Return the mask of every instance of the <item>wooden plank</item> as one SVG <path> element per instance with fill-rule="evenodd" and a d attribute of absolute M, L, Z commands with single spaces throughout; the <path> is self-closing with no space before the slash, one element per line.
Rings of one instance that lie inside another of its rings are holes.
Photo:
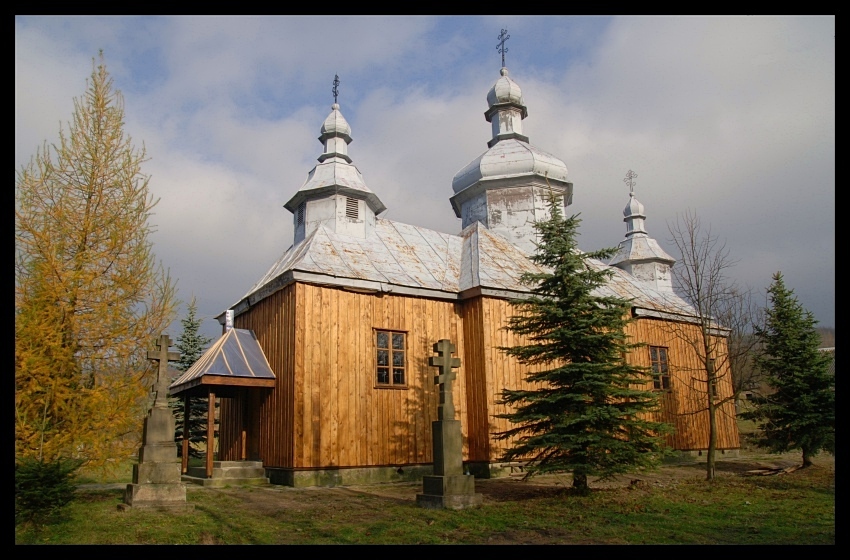
<path fill-rule="evenodd" d="M 312 445 L 310 466 L 317 467 L 324 465 L 322 461 L 324 448 L 327 444 L 322 431 L 322 392 L 324 388 L 323 375 L 327 366 L 326 355 L 322 348 L 324 340 L 323 336 L 327 319 L 327 312 L 324 294 L 325 290 L 318 288 L 312 290 L 313 296 L 314 314 L 310 317 L 314 319 L 312 360 L 310 364 L 311 374 L 311 425 Z"/>
<path fill-rule="evenodd" d="M 339 292 L 338 297 L 340 302 L 336 311 L 337 315 L 335 322 L 336 350 L 336 368 L 338 383 L 338 407 L 335 433 L 331 434 L 337 444 L 337 465 L 352 465 L 349 453 L 350 442 L 354 436 L 349 415 L 350 386 L 352 382 L 351 366 L 357 359 L 351 352 L 352 344 L 351 335 L 352 325 L 349 321 L 349 311 L 354 298 L 347 292 Z"/>
<path fill-rule="evenodd" d="M 276 381 L 272 378 L 235 377 L 233 376 L 205 375 L 201 379 L 201 385 L 207 385 L 237 387 L 257 387 L 272 388 L 276 386 Z"/>
<path fill-rule="evenodd" d="M 338 443 L 336 439 L 339 419 L 339 372 L 337 367 L 338 345 L 338 308 L 340 304 L 340 290 L 322 290 L 323 297 L 322 312 L 322 325 L 323 341 L 326 346 L 323 356 L 322 382 L 320 417 L 320 430 L 322 434 L 322 440 L 321 465 L 338 466 Z"/>
<path fill-rule="evenodd" d="M 305 437 L 303 420 L 307 411 L 305 405 L 305 395 L 306 389 L 304 380 L 306 375 L 304 362 L 307 348 L 306 339 L 307 335 L 306 324 L 306 287 L 301 284 L 296 284 L 295 321 L 295 364 L 293 378 L 294 409 L 293 414 L 294 437 L 293 448 L 293 467 L 306 467 L 305 448 Z"/>

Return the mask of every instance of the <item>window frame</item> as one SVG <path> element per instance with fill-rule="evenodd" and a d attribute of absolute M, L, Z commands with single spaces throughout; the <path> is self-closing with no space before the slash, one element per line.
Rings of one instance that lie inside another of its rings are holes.
<path fill-rule="evenodd" d="M 659 391 L 668 392 L 672 390 L 672 379 L 670 374 L 669 361 L 669 347 L 661 346 L 649 346 L 650 360 L 650 370 L 652 375 L 653 391 Z"/>
<path fill-rule="evenodd" d="M 408 350 L 407 344 L 408 338 L 408 332 L 401 330 L 381 328 L 373 328 L 373 340 L 374 346 L 373 359 L 374 359 L 372 372 L 374 389 L 409 389 L 408 383 L 409 373 L 407 356 Z M 388 352 L 387 365 L 383 366 L 379 365 L 379 353 L 383 350 Z M 388 382 L 384 383 L 379 381 L 379 368 L 387 368 Z M 382 332 L 388 335 L 388 347 L 379 347 L 379 336 Z M 402 348 L 393 348 L 393 335 L 402 335 Z M 397 366 L 393 365 L 393 356 L 397 353 L 403 353 L 402 366 Z M 399 383 L 394 381 L 395 374 L 394 370 L 399 369 L 402 371 L 403 381 Z"/>

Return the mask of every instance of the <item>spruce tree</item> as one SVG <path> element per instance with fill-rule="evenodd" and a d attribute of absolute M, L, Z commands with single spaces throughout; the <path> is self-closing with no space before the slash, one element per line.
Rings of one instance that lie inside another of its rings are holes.
<path fill-rule="evenodd" d="M 754 439 L 756 444 L 776 454 L 798 449 L 802 450 L 802 467 L 810 466 L 812 457 L 822 450 L 835 454 L 835 406 L 834 375 L 829 374 L 830 355 L 818 350 L 820 338 L 815 326 L 816 322 L 812 314 L 801 306 L 791 290 L 787 289 L 781 273 L 777 272 L 768 291 L 770 304 L 766 312 L 765 327 L 756 327 L 756 334 L 763 346 L 763 351 L 756 359 L 756 365 L 764 374 L 771 393 L 755 398 L 756 409 L 744 415 L 746 419 L 756 420 L 759 431 Z"/>
<path fill-rule="evenodd" d="M 187 315 L 181 320 L 182 332 L 177 338 L 176 348 L 180 353 L 180 360 L 175 363 L 175 367 L 181 372 L 187 371 L 203 354 L 212 339 L 199 333 L 202 321 L 197 315 L 197 305 L 194 296 L 187 307 Z M 207 399 L 199 398 L 191 398 L 190 403 L 189 431 L 190 438 L 189 457 L 199 457 L 203 455 L 198 448 L 206 439 L 208 406 Z M 184 406 L 181 398 L 173 398 L 171 404 L 174 409 L 176 423 L 175 430 L 175 441 L 181 444 L 183 439 L 184 417 Z M 182 445 L 178 445 L 178 449 L 182 457 Z"/>
<path fill-rule="evenodd" d="M 580 493 L 588 492 L 588 475 L 604 479 L 637 469 L 657 466 L 663 451 L 663 436 L 670 428 L 648 418 L 658 406 L 657 395 L 646 388 L 650 377 L 646 369 L 627 362 L 626 355 L 639 345 L 629 342 L 624 330 L 630 320 L 630 303 L 626 299 L 599 294 L 598 289 L 605 285 L 612 273 L 598 260 L 610 258 L 616 249 L 584 253 L 577 248 L 576 237 L 580 220 L 577 214 L 564 220 L 557 199 L 551 205 L 551 218 L 535 224 L 539 239 L 537 253 L 531 259 L 548 272 L 525 273 L 522 281 L 533 289 L 530 297 L 512 302 L 517 314 L 510 318 L 508 329 L 527 338 L 529 343 L 501 349 L 524 364 L 540 367 L 525 378 L 536 388 L 525 390 L 502 390 L 501 402 L 514 408 L 513 412 L 502 415 L 517 426 L 497 434 L 497 438 L 513 440 L 505 460 L 528 460 L 527 476 L 542 473 L 569 471 L 573 472 L 573 488 Z"/>

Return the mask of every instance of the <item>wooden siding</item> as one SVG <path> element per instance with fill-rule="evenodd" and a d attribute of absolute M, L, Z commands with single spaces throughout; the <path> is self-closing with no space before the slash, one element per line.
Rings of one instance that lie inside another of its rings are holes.
<path fill-rule="evenodd" d="M 477 298 L 464 304 L 464 327 L 469 398 L 468 424 L 477 431 L 470 436 L 470 459 L 498 461 L 512 440 L 497 440 L 494 434 L 513 427 L 510 421 L 496 417 L 509 411 L 506 405 L 497 404 L 504 388 L 533 388 L 524 378 L 533 370 L 509 357 L 498 348 L 528 343 L 526 339 L 504 329 L 514 311 L 508 300 L 492 298 Z M 671 378 L 671 390 L 662 394 L 662 410 L 655 419 L 671 423 L 676 431 L 667 438 L 668 445 L 678 450 L 706 449 L 708 445 L 708 419 L 705 386 L 694 380 L 694 371 L 699 365 L 695 351 L 686 341 L 698 334 L 698 327 L 652 319 L 636 319 L 627 329 L 632 338 L 650 345 L 667 347 Z M 734 404 L 731 399 L 721 405 L 716 414 L 718 430 L 717 449 L 734 449 L 740 447 Z M 727 362 L 718 362 L 719 371 L 718 394 L 719 401 L 733 394 Z M 649 348 L 641 346 L 628 357 L 631 362 L 649 367 Z M 715 339 L 721 356 L 726 354 L 725 339 Z"/>
<path fill-rule="evenodd" d="M 296 283 L 266 298 L 235 319 L 236 327 L 254 330 L 277 378 L 275 389 L 261 393 L 259 412 L 249 423 L 259 423 L 258 444 L 249 437 L 248 447 L 255 445 L 265 466 L 301 469 L 419 464 L 432 462 L 431 424 L 436 418 L 438 391 L 433 381 L 437 369 L 427 366 L 434 342 L 445 337 L 453 341 L 462 360 L 454 387 L 454 402 L 462 425 L 465 459 L 476 461 L 498 461 L 511 442 L 497 440 L 493 434 L 513 427 L 508 420 L 496 417 L 508 409 L 498 403 L 503 388 L 532 388 L 524 379 L 532 371 L 498 349 L 528 342 L 504 328 L 514 311 L 508 300 L 481 296 L 459 303 L 388 294 L 363 294 L 330 287 Z M 639 318 L 630 325 L 628 334 L 647 345 L 667 346 L 672 386 L 663 396 L 663 411 L 658 418 L 676 426 L 667 443 L 679 450 L 708 448 L 708 427 L 704 385 L 701 390 L 691 374 L 698 365 L 695 351 L 680 337 L 691 325 L 677 331 L 666 321 Z M 406 332 L 406 388 L 376 388 L 375 329 Z M 239 439 L 246 408 L 235 399 L 222 403 L 221 458 L 235 457 L 241 449 Z M 740 447 L 732 400 L 718 409 L 718 450 Z M 730 396 L 732 390 L 726 363 L 720 363 L 720 399 Z M 637 349 L 628 359 L 649 367 L 649 350 L 645 347 Z"/>
<path fill-rule="evenodd" d="M 464 357 L 459 305 L 455 303 L 402 296 L 357 293 L 335 288 L 296 283 L 262 301 L 235 319 L 235 327 L 254 330 L 277 378 L 276 387 L 261 405 L 260 456 L 266 467 L 316 468 L 415 464 L 432 462 L 431 422 L 437 419 L 438 389 L 433 382 L 436 369 L 427 366 L 434 342 L 443 338 L 450 338 L 457 346 L 457 356 Z M 406 332 L 406 388 L 376 388 L 375 329 Z M 453 394 L 458 417 L 463 420 L 466 412 L 464 365 L 458 371 Z M 236 403 L 227 409 L 226 422 L 238 422 Z M 228 427 L 226 433 L 236 437 L 237 429 Z M 466 449 L 466 422 L 462 422 Z"/>
<path fill-rule="evenodd" d="M 632 322 L 627 331 L 633 340 L 641 341 L 647 345 L 632 352 L 629 357 L 630 362 L 650 367 L 650 352 L 648 346 L 660 346 L 668 348 L 668 362 L 671 384 L 670 390 L 662 392 L 662 411 L 655 419 L 673 424 L 675 431 L 667 437 L 667 444 L 677 450 L 699 450 L 708 448 L 709 426 L 707 407 L 707 386 L 700 372 L 702 365 L 691 343 L 700 340 L 698 326 L 689 324 L 669 322 L 657 319 L 640 318 Z M 717 449 L 735 449 L 740 447 L 734 402 L 731 398 L 733 391 L 728 363 L 725 359 L 717 360 L 718 374 L 718 402 L 725 400 L 716 411 L 717 431 Z M 725 338 L 712 338 L 719 356 L 725 356 L 727 351 Z M 650 380 L 648 387 L 652 387 Z"/>
<path fill-rule="evenodd" d="M 296 348 L 295 331 L 297 308 L 296 285 L 291 285 L 266 298 L 246 312 L 234 318 L 234 327 L 253 330 L 276 377 L 274 389 L 251 389 L 250 408 L 259 407 L 259 414 L 254 413 L 249 427 L 259 430 L 249 429 L 248 449 L 257 449 L 256 453 L 267 467 L 293 467 L 294 447 L 294 404 Z M 236 460 L 241 444 L 236 441 L 241 433 L 244 409 L 241 398 L 222 399 L 221 412 L 221 447 L 223 460 Z"/>
<path fill-rule="evenodd" d="M 470 375 L 475 381 L 472 393 L 475 397 L 475 410 L 470 407 L 469 424 L 485 431 L 475 434 L 472 439 L 476 446 L 469 456 L 479 460 L 498 461 L 511 444 L 512 440 L 497 440 L 494 434 L 514 427 L 510 421 L 497 416 L 509 412 L 508 405 L 498 404 L 503 388 L 520 389 L 531 389 L 533 385 L 525 381 L 526 376 L 534 370 L 530 367 L 521 364 L 515 359 L 507 356 L 500 348 L 528 343 L 527 339 L 509 331 L 504 328 L 515 311 L 508 300 L 482 297 L 466 303 L 464 311 L 464 332 L 473 337 L 475 355 L 469 355 L 468 367 L 474 368 Z"/>
<path fill-rule="evenodd" d="M 240 393 L 235 397 L 221 399 L 219 412 L 220 416 L 218 460 L 234 461 L 239 459 L 241 447 L 241 432 L 244 420 L 243 415 L 244 409 L 243 400 L 244 396 Z"/>
<path fill-rule="evenodd" d="M 296 427 L 294 467 L 299 468 L 398 465 L 432 462 L 431 422 L 437 419 L 438 390 L 433 381 L 436 369 L 428 366 L 428 357 L 433 355 L 433 344 L 441 338 L 450 338 L 457 346 L 457 356 L 463 357 L 462 327 L 458 304 L 448 302 L 403 296 L 366 294 L 306 284 L 297 284 L 297 298 L 300 314 L 295 335 L 299 357 L 296 361 L 295 409 Z M 376 329 L 406 332 L 406 388 L 376 388 Z M 454 385 L 454 399 L 459 419 L 465 414 L 465 383 L 462 365 Z"/>
<path fill-rule="evenodd" d="M 485 352 L 485 341 L 483 336 L 484 312 L 484 298 L 475 298 L 462 303 L 463 321 L 464 353 L 462 357 L 464 366 L 467 399 L 466 406 L 467 412 L 465 422 L 468 427 L 468 460 L 473 461 L 490 461 L 490 441 L 489 394 L 487 390 L 487 378 Z"/>

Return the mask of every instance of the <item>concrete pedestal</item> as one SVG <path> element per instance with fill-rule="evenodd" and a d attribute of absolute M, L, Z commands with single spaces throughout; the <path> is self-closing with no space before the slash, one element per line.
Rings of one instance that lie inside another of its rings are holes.
<path fill-rule="evenodd" d="M 462 509 L 468 507 L 475 507 L 482 504 L 483 498 L 480 493 L 475 493 L 474 480 L 473 475 L 462 475 L 440 476 L 423 476 L 423 493 L 416 495 L 417 504 L 423 507 L 437 509 L 441 508 L 454 509 Z"/>
<path fill-rule="evenodd" d="M 434 475 L 423 476 L 423 492 L 416 497 L 417 504 L 426 508 L 437 508 L 460 509 L 482 505 L 483 498 L 481 494 L 475 494 L 474 476 L 462 474 L 462 441 L 460 420 L 440 420 L 432 423 L 432 428 L 434 463 Z"/>
<path fill-rule="evenodd" d="M 139 452 L 139 464 L 133 466 L 133 483 L 127 485 L 123 504 L 119 505 L 119 509 L 135 508 L 140 509 L 175 510 L 184 511 L 194 509 L 194 506 L 186 503 L 186 486 L 181 481 L 181 462 L 177 455 L 177 446 L 174 440 L 174 418 L 169 408 L 153 407 L 144 422 L 143 443 Z"/>

